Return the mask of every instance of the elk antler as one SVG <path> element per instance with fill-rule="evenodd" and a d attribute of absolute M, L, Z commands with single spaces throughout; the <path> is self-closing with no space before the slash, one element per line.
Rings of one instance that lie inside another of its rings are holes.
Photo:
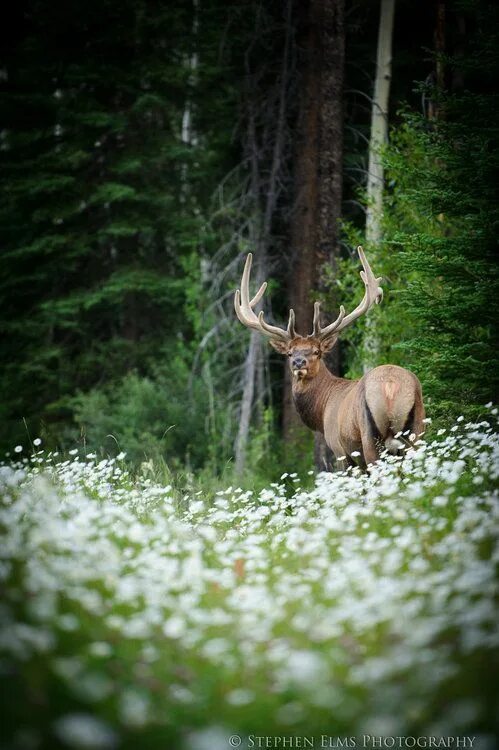
<path fill-rule="evenodd" d="M 298 336 L 295 329 L 295 315 L 294 310 L 290 308 L 288 325 L 286 330 L 267 324 L 264 319 L 263 310 L 257 316 L 253 309 L 261 299 L 267 287 L 267 282 L 263 283 L 254 297 L 250 301 L 249 290 L 249 280 L 252 262 L 252 254 L 248 253 L 241 282 L 241 290 L 236 290 L 234 303 L 237 316 L 244 325 L 255 330 L 272 339 L 277 339 L 281 341 L 289 341 Z M 381 277 L 375 278 L 361 246 L 358 246 L 358 252 L 363 268 L 360 274 L 365 286 L 365 292 L 362 301 L 350 314 L 346 315 L 344 306 L 340 306 L 340 311 L 336 320 L 322 329 L 320 325 L 320 302 L 314 302 L 313 332 L 307 337 L 324 341 L 345 328 L 366 312 L 374 303 L 378 304 L 382 300 L 383 291 L 379 284 Z"/>
<path fill-rule="evenodd" d="M 264 319 L 264 315 L 263 311 L 256 315 L 253 309 L 261 299 L 267 287 L 267 282 L 263 282 L 260 288 L 254 297 L 250 301 L 249 292 L 249 280 L 252 262 L 252 255 L 250 252 L 246 259 L 245 265 L 241 282 L 241 290 L 236 290 L 234 302 L 236 314 L 242 324 L 257 331 L 270 338 L 285 341 L 291 340 L 297 335 L 294 328 L 295 318 L 294 311 L 290 310 L 287 330 L 267 324 Z"/>
<path fill-rule="evenodd" d="M 340 313 L 335 321 L 324 328 L 320 328 L 320 302 L 315 302 L 314 307 L 313 331 L 312 336 L 322 341 L 343 330 L 358 318 L 368 311 L 374 303 L 379 304 L 383 298 L 383 289 L 378 285 L 383 277 L 375 277 L 370 267 L 362 247 L 358 246 L 357 250 L 364 270 L 360 274 L 365 286 L 364 296 L 362 300 L 359 304 L 352 312 L 345 316 L 345 310 L 343 306 L 340 306 Z"/>

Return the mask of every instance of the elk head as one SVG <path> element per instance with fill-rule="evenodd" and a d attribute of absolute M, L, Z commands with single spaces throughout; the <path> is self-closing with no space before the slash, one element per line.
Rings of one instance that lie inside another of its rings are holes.
<path fill-rule="evenodd" d="M 257 314 L 253 311 L 266 290 L 267 282 L 263 283 L 254 297 L 250 300 L 249 281 L 253 254 L 248 254 L 245 265 L 241 282 L 241 289 L 235 292 L 235 309 L 238 319 L 246 326 L 257 331 L 268 338 L 271 345 L 280 353 L 288 356 L 292 373 L 296 381 L 309 380 L 315 377 L 319 372 L 321 357 L 334 346 L 339 333 L 367 311 L 374 303 L 378 304 L 382 300 L 383 292 L 379 284 L 381 277 L 375 278 L 363 250 L 359 245 L 358 252 L 363 268 L 360 274 L 365 286 L 364 297 L 357 307 L 346 316 L 344 307 L 340 306 L 340 313 L 334 322 L 324 327 L 320 325 L 320 302 L 314 303 L 313 332 L 305 337 L 298 335 L 295 329 L 295 311 L 290 308 L 287 328 L 283 329 L 266 323 L 263 310 Z"/>

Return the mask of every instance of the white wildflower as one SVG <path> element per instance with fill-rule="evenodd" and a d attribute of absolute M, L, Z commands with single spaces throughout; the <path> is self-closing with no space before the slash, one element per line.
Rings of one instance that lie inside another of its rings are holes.
<path fill-rule="evenodd" d="M 91 643 L 88 650 L 91 655 L 97 657 L 107 657 L 109 656 L 114 652 L 110 644 L 105 642 L 95 642 Z"/>
<path fill-rule="evenodd" d="M 149 714 L 149 700 L 145 693 L 132 689 L 125 689 L 120 697 L 119 706 L 119 711 L 122 722 L 127 726 L 136 727 L 141 727 L 147 723 Z"/>
<path fill-rule="evenodd" d="M 167 620 L 163 626 L 163 632 L 167 637 L 176 639 L 180 637 L 184 633 L 186 629 L 186 623 L 181 617 L 177 616 L 173 616 Z"/>
<path fill-rule="evenodd" d="M 186 746 L 187 750 L 226 750 L 229 746 L 229 737 L 236 736 L 232 731 L 218 726 L 212 726 L 207 728 L 189 733 L 186 739 Z"/>
<path fill-rule="evenodd" d="M 60 739 L 71 747 L 83 750 L 105 750 L 116 747 L 118 743 L 118 736 L 110 726 L 101 720 L 89 714 L 78 714 L 68 714 L 58 719 L 54 724 L 54 729 L 55 733 Z"/>
<path fill-rule="evenodd" d="M 236 706 L 241 706 L 246 705 L 250 703 L 254 700 L 254 693 L 248 689 L 240 688 L 230 691 L 226 696 L 226 701 L 230 704 Z"/>
<path fill-rule="evenodd" d="M 444 496 L 440 495 L 442 496 L 437 496 L 433 498 L 433 505 L 437 507 L 443 507 L 447 505 L 448 503 L 448 498 Z"/>

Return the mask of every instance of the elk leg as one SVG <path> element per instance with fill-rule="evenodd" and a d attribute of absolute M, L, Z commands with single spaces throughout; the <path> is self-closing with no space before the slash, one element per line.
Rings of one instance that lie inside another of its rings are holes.
<path fill-rule="evenodd" d="M 402 439 L 406 442 L 407 447 L 411 446 L 414 442 L 408 439 L 409 435 L 414 434 L 417 441 L 424 432 L 425 428 L 424 420 L 425 416 L 425 412 L 422 398 L 421 389 L 415 395 L 414 404 L 403 428 L 404 435 Z"/>
<path fill-rule="evenodd" d="M 378 460 L 379 456 L 375 441 L 373 439 L 370 435 L 364 435 L 362 438 L 362 449 L 364 457 L 365 463 L 368 465 L 374 463 Z"/>
<path fill-rule="evenodd" d="M 416 440 L 424 433 L 425 429 L 425 425 L 424 421 L 425 415 L 425 411 L 423 402 L 422 397 L 421 389 L 417 392 L 414 405 L 414 415 L 412 428 L 412 432 L 416 435 Z"/>
<path fill-rule="evenodd" d="M 335 467 L 337 471 L 344 471 L 348 468 L 356 466 L 355 462 L 349 455 L 344 455 L 340 458 L 336 458 L 335 461 L 336 467 Z"/>
<path fill-rule="evenodd" d="M 362 450 L 366 466 L 367 465 L 374 463 L 379 459 L 379 451 L 377 446 L 380 442 L 381 436 L 378 428 L 371 411 L 366 401 L 365 400 L 364 409 L 364 428 L 361 432 Z"/>

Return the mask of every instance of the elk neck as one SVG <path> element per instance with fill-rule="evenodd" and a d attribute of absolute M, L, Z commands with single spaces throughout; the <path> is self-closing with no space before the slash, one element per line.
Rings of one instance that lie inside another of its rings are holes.
<path fill-rule="evenodd" d="M 335 376 L 328 370 L 323 361 L 321 361 L 319 371 L 316 377 L 308 380 L 306 379 L 293 382 L 292 390 L 293 400 L 298 413 L 300 417 L 307 427 L 315 431 L 324 432 L 324 412 L 326 404 L 330 396 L 336 389 L 342 379 Z"/>

